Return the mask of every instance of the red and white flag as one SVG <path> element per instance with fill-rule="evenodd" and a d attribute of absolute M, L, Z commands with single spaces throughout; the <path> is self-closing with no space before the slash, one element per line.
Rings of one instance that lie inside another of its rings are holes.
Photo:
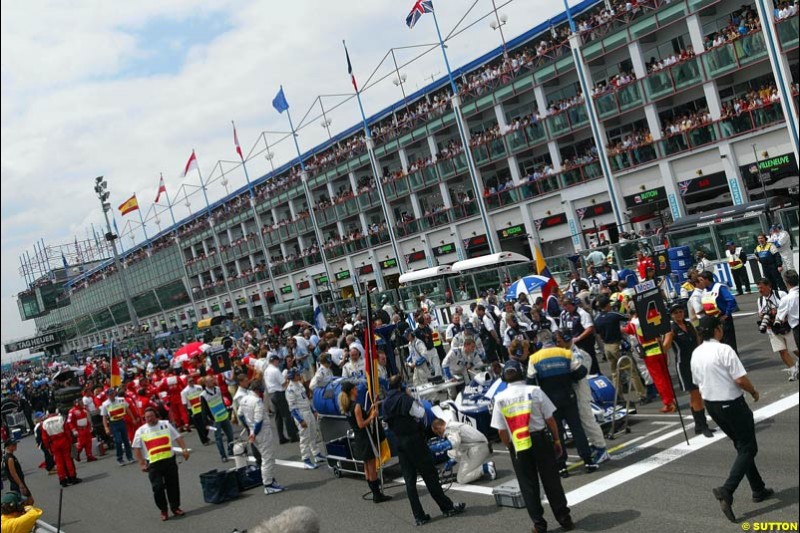
<path fill-rule="evenodd" d="M 243 153 L 239 142 L 237 133 L 234 122 L 232 120 L 233 130 L 233 135 L 236 151 L 240 157 L 240 158 L 243 162 Z"/>
<path fill-rule="evenodd" d="M 162 193 L 166 193 L 166 189 L 164 180 L 162 175 L 160 179 L 160 181 L 158 190 L 156 198 L 154 203 L 158 204 L 161 195 Z"/>
<path fill-rule="evenodd" d="M 192 150 L 192 153 L 189 159 L 186 164 L 184 172 L 184 177 L 187 175 L 190 170 L 197 169 L 197 160 L 196 155 L 194 150 Z"/>

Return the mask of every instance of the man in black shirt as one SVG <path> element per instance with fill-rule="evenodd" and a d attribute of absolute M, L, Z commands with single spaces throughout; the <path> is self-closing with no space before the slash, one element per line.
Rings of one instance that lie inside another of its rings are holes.
<path fill-rule="evenodd" d="M 397 451 L 407 494 L 417 525 L 423 525 L 431 520 L 430 515 L 426 514 L 420 502 L 416 486 L 418 473 L 422 478 L 427 489 L 446 517 L 462 513 L 467 505 L 463 503 L 453 503 L 451 499 L 445 495 L 441 487 L 430 450 L 427 445 L 419 420 L 425 417 L 425 409 L 404 390 L 402 376 L 393 376 L 389 382 L 389 390 L 382 406 L 383 418 L 397 439 L 398 447 Z"/>
<path fill-rule="evenodd" d="M 605 355 L 611 365 L 612 379 L 615 387 L 619 389 L 619 371 L 624 370 L 628 372 L 639 397 L 639 403 L 647 403 L 647 396 L 646 389 L 636 369 L 631 362 L 620 369 L 617 364 L 621 354 L 620 346 L 622 341 L 622 327 L 629 318 L 611 310 L 611 299 L 604 295 L 597 299 L 600 312 L 594 319 L 595 330 L 601 338 L 604 344 Z"/>

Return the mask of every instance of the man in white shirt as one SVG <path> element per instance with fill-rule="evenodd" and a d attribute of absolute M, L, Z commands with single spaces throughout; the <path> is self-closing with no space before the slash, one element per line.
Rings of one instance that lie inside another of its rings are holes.
<path fill-rule="evenodd" d="M 692 353 L 691 368 L 694 383 L 698 386 L 708 413 L 728 437 L 732 440 L 737 451 L 737 457 L 724 484 L 712 490 L 715 497 L 718 501 L 725 516 L 732 522 L 737 521 L 732 509 L 733 495 L 743 478 L 747 476 L 752 492 L 753 501 L 757 503 L 773 496 L 775 491 L 766 487 L 755 464 L 755 456 L 758 450 L 753 414 L 745 400 L 743 391 L 749 393 L 756 402 L 760 395 L 751 382 L 735 351 L 730 346 L 719 342 L 723 337 L 722 323 L 717 316 L 703 316 L 697 329 L 704 342 Z"/>
<path fill-rule="evenodd" d="M 280 445 L 290 441 L 295 442 L 299 442 L 298 432 L 290 414 L 286 397 L 285 392 L 288 381 L 284 376 L 280 368 L 280 357 L 275 354 L 269 356 L 268 360 L 269 362 L 264 373 L 265 389 L 271 400 L 275 414 L 277 428 Z M 287 432 L 284 434 L 284 427 Z"/>
<path fill-rule="evenodd" d="M 800 347 L 800 293 L 798 275 L 797 271 L 790 269 L 784 271 L 782 275 L 788 289 L 788 294 L 779 304 L 775 320 L 786 321 L 792 330 L 796 346 Z"/>
<path fill-rule="evenodd" d="M 774 289 L 769 279 L 763 278 L 757 281 L 757 287 L 759 294 L 757 305 L 759 331 L 768 335 L 773 352 L 778 353 L 786 366 L 786 370 L 789 374 L 789 381 L 795 381 L 797 377 L 797 365 L 795 359 L 797 348 L 787 325 L 782 321 L 776 320 L 777 312 L 780 302 L 788 296 L 786 292 Z"/>

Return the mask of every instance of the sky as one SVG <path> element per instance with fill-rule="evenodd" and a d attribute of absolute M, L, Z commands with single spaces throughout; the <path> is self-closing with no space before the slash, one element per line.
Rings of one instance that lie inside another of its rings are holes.
<path fill-rule="evenodd" d="M 93 187 L 94 177 L 105 175 L 114 207 L 136 193 L 152 235 L 157 212 L 164 227 L 169 214 L 152 206 L 162 171 L 177 217 L 184 218 L 189 211 L 176 195 L 184 183 L 193 212 L 201 207 L 198 176 L 192 172 L 184 181 L 182 171 L 192 149 L 196 150 L 200 169 L 209 184 L 210 201 L 225 196 L 220 168 L 225 169 L 230 191 L 246 184 L 242 170 L 220 160 L 235 160 L 230 121 L 234 119 L 245 155 L 265 150 L 264 139 L 273 144 L 285 136 L 269 132 L 285 132 L 289 125 L 270 103 L 282 83 L 296 125 L 302 123 L 298 139 L 302 149 L 312 148 L 328 137 L 321 123 L 318 96 L 352 94 L 341 41 L 346 39 L 356 77 L 363 86 L 374 70 L 379 78 L 395 69 L 390 61 L 382 61 L 390 49 L 435 43 L 436 36 L 432 18 L 426 14 L 412 31 L 403 23 L 413 0 L 374 0 L 345 11 L 343 3 L 302 0 L 284 3 L 222 0 L 189 0 L 121 2 L 31 0 L 26 2 L 1 2 L 0 70 L 2 83 L 0 205 L 2 233 L 0 283 L 1 334 L 3 342 L 34 334 L 34 321 L 21 322 L 14 296 L 26 287 L 18 272 L 19 256 L 41 238 L 49 245 L 65 244 L 86 236 L 87 227 L 101 225 L 103 218 Z M 451 65 L 459 66 L 500 45 L 500 33 L 489 27 L 492 0 L 439 0 L 435 5 L 443 34 L 476 23 L 447 42 Z M 509 18 L 502 30 L 508 40 L 563 10 L 558 0 L 497 0 L 498 10 Z M 440 52 L 433 52 L 400 70 L 408 77 L 404 88 L 411 93 L 447 73 Z M 334 135 L 360 121 L 356 102 L 337 95 L 321 98 Z M 401 90 L 388 78 L 363 92 L 364 108 L 369 115 L 402 98 Z M 295 151 L 287 139 L 270 148 L 276 167 L 291 159 Z M 116 218 L 123 233 L 130 231 L 137 243 L 144 239 L 135 214 Z M 248 170 L 252 178 L 268 173 L 271 164 L 261 154 L 248 158 Z M 406 48 L 395 52 L 401 65 L 425 48 Z"/>

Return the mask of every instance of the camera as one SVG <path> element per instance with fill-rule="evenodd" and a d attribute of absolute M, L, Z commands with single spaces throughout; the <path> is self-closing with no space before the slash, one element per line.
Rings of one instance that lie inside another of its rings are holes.
<path fill-rule="evenodd" d="M 758 323 L 758 326 L 760 333 L 765 334 L 771 326 L 773 321 L 773 317 L 771 313 L 766 313 L 761 319 Z"/>

